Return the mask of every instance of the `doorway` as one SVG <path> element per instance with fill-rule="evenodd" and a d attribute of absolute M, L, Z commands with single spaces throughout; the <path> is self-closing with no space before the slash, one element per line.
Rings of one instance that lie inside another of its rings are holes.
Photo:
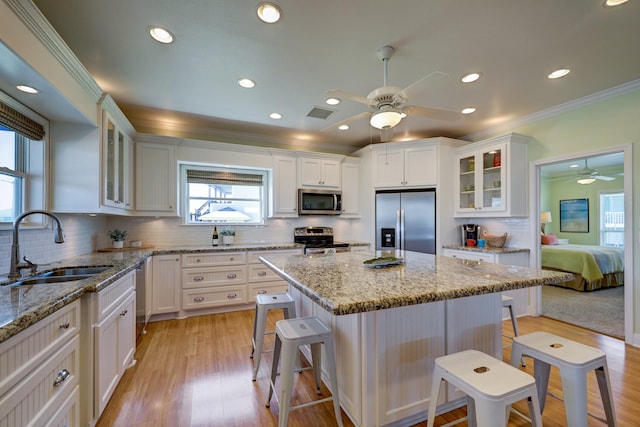
<path fill-rule="evenodd" d="M 588 251 L 620 246 L 622 271 L 616 273 L 621 283 L 609 281 L 585 281 L 594 285 L 593 289 L 586 289 L 549 286 L 541 288 L 538 293 L 537 311 L 539 315 L 550 317 L 623 339 L 632 339 L 633 281 L 632 245 L 631 208 L 632 204 L 631 179 L 631 145 L 614 149 L 584 153 L 532 163 L 532 176 L 535 176 L 535 197 L 531 213 L 537 225 L 534 235 L 540 235 L 541 243 L 554 243 L 560 246 L 534 245 L 533 258 L 539 268 L 554 268 L 548 262 L 551 250 L 575 250 L 581 245 Z M 602 238 L 611 235 L 602 228 L 603 221 L 601 205 L 602 195 L 616 193 L 624 195 L 624 212 L 612 213 L 611 206 L 604 209 L 616 219 L 616 232 L 623 226 L 623 238 L 619 244 Z M 576 221 L 569 222 L 567 211 L 560 208 L 574 205 L 586 210 Z M 620 219 L 625 217 L 630 219 L 626 228 Z M 616 275 L 606 274 L 607 280 Z M 604 271 L 611 267 L 603 266 Z"/>

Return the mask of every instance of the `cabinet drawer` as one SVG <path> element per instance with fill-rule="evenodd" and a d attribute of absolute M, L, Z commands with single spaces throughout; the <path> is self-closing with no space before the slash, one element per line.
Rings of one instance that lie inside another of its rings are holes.
<path fill-rule="evenodd" d="M 495 263 L 495 258 L 493 254 L 485 253 L 481 253 L 469 251 L 445 250 L 443 253 L 444 256 L 474 261 L 482 261 L 491 263 Z"/>
<path fill-rule="evenodd" d="M 273 282 L 254 284 L 249 284 L 248 297 L 248 302 L 254 302 L 257 295 L 263 294 L 282 293 L 286 293 L 288 290 L 288 284 L 284 281 L 277 281 Z"/>
<path fill-rule="evenodd" d="M 183 269 L 183 276 L 182 285 L 183 289 L 208 287 L 210 286 L 246 284 L 246 266 L 242 266 L 232 267 L 225 266 L 221 267 L 195 268 Z"/>
<path fill-rule="evenodd" d="M 112 312 L 114 308 L 122 302 L 131 292 L 135 290 L 135 280 L 134 271 L 132 271 L 98 293 L 98 312 L 96 318 L 100 319 Z"/>
<path fill-rule="evenodd" d="M 300 249 L 293 249 L 291 250 L 279 250 L 259 251 L 255 251 L 249 252 L 248 257 L 248 264 L 262 264 L 258 257 L 264 256 L 284 254 L 302 254 L 304 250 Z"/>
<path fill-rule="evenodd" d="M 274 271 L 262 264 L 252 264 L 248 266 L 249 271 L 248 274 L 248 282 L 267 282 L 281 280 L 280 278 Z"/>
<path fill-rule="evenodd" d="M 39 365 L 57 348 L 74 335 L 78 334 L 80 327 L 80 299 L 54 313 L 4 342 L 0 346 L 0 396 L 4 395 L 9 389 Z"/>
<path fill-rule="evenodd" d="M 53 416 L 49 417 L 47 413 L 41 416 L 42 422 L 36 423 L 36 425 L 42 425 L 46 427 L 80 427 L 79 410 L 79 386 L 76 386 L 74 390 L 59 407 Z M 55 404 L 54 408 L 58 406 Z"/>
<path fill-rule="evenodd" d="M 195 309 L 220 306 L 243 304 L 247 303 L 247 285 L 239 286 L 223 286 L 211 288 L 189 289 L 183 291 L 183 310 Z"/>
<path fill-rule="evenodd" d="M 79 372 L 79 337 L 75 336 L 57 352 L 31 372 L 27 377 L 14 388 L 2 397 L 0 401 L 0 425 L 24 426 L 37 424 L 31 424 L 42 411 L 46 411 L 52 407 L 51 405 L 61 402 L 65 397 L 72 393 L 73 388 L 77 385 Z M 63 371 L 65 375 L 63 380 Z"/>
<path fill-rule="evenodd" d="M 189 267 L 216 266 L 225 265 L 239 265 L 246 264 L 246 252 L 221 252 L 218 253 L 182 254 L 182 267 Z"/>

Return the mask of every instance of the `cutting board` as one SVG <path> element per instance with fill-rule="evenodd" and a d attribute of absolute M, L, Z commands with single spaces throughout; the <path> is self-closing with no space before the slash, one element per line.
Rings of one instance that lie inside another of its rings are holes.
<path fill-rule="evenodd" d="M 134 247 L 114 248 L 106 248 L 98 249 L 97 252 L 120 252 L 124 251 L 141 250 L 145 249 L 154 248 L 154 246 L 150 245 L 142 245 L 144 246 Z"/>

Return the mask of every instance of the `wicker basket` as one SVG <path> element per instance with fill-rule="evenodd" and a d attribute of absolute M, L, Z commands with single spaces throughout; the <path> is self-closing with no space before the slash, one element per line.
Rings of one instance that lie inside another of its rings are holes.
<path fill-rule="evenodd" d="M 486 231 L 483 231 L 483 237 L 486 241 L 488 246 L 492 247 L 501 248 L 505 245 L 508 235 L 508 233 L 503 233 L 505 234 L 501 236 L 497 236 L 489 235 Z"/>

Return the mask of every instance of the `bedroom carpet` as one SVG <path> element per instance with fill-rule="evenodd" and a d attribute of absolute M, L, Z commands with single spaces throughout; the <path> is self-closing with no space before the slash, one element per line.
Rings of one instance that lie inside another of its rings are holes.
<path fill-rule="evenodd" d="M 553 286 L 542 286 L 542 315 L 619 338 L 624 338 L 624 287 L 607 288 L 589 292 L 581 292 Z"/>

